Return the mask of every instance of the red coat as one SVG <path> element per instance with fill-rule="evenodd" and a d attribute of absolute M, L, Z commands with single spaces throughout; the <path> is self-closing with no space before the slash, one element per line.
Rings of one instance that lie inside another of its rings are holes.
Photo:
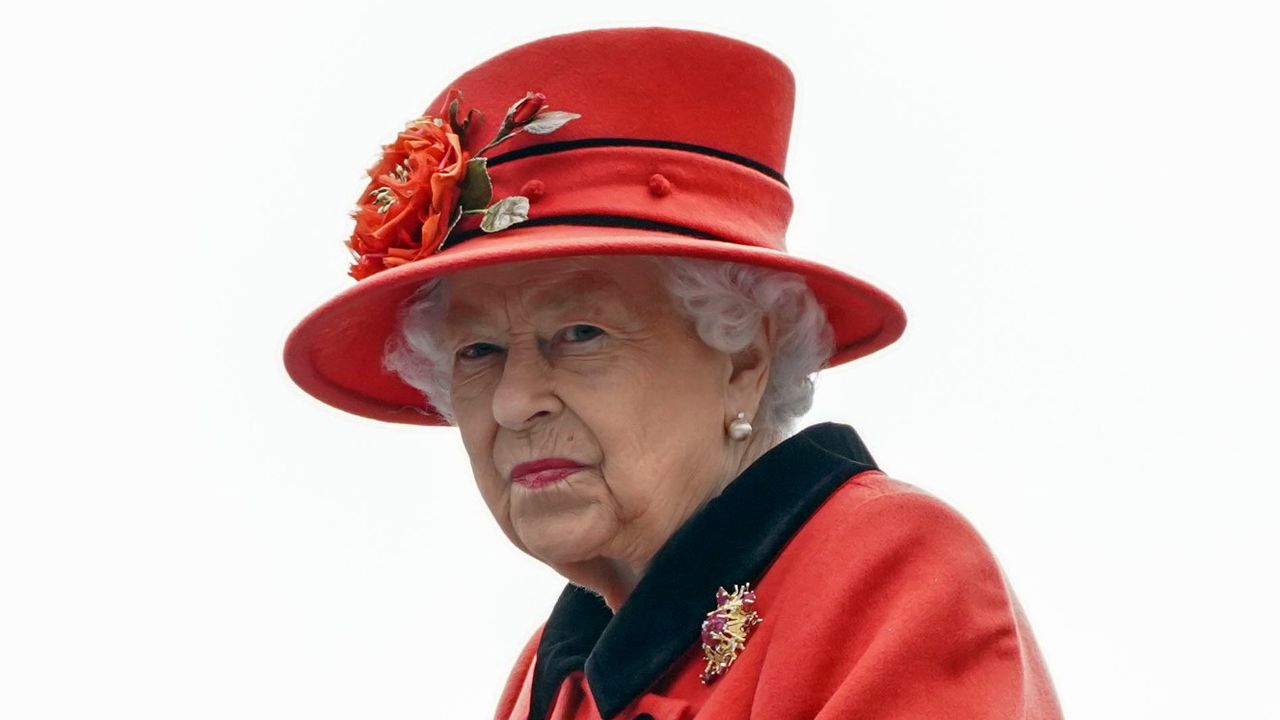
<path fill-rule="evenodd" d="M 1058 701 L 1025 615 L 990 549 L 971 525 L 952 508 L 921 489 L 893 479 L 878 470 L 852 427 L 825 422 L 805 429 L 766 453 L 681 528 L 654 558 L 642 580 L 615 616 L 596 595 L 570 585 L 516 661 L 495 715 L 499 720 L 644 719 L 877 720 L 916 718 L 931 720 L 1055 720 L 1062 717 Z M 708 612 L 716 607 L 716 589 L 749 582 L 756 593 L 755 609 L 761 620 L 728 670 L 707 685 L 699 680 L 705 664 L 699 629 Z"/>

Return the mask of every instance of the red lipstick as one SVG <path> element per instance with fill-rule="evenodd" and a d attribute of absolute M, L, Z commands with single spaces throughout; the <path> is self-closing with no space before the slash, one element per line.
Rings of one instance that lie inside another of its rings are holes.
<path fill-rule="evenodd" d="M 541 488 L 555 483 L 586 466 L 567 458 L 545 458 L 517 464 L 511 471 L 511 481 L 528 488 Z"/>

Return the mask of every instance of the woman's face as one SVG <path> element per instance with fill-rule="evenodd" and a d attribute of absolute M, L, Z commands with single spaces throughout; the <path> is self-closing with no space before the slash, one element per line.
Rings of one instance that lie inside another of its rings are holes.
<path fill-rule="evenodd" d="M 606 558 L 642 569 L 650 556 L 684 520 L 732 478 L 733 450 L 723 428 L 739 409 L 754 413 L 761 383 L 736 370 L 733 358 L 702 343 L 689 321 L 678 315 L 662 283 L 659 269 L 645 258 L 621 256 L 540 260 L 465 271 L 451 277 L 442 339 L 454 356 L 451 405 L 482 496 L 506 535 L 522 550 L 554 566 Z"/>

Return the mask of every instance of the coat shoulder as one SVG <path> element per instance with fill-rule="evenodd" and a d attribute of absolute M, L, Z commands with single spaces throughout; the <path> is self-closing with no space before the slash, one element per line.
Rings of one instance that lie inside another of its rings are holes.
<path fill-rule="evenodd" d="M 815 574 L 830 581 L 844 573 L 860 574 L 892 564 L 902 576 L 913 576 L 922 581 L 945 578 L 976 590 L 983 587 L 991 595 L 1006 598 L 1011 593 L 1004 572 L 986 540 L 963 514 L 939 497 L 915 485 L 892 477 L 879 470 L 867 470 L 851 476 L 823 503 L 792 540 L 785 554 L 797 562 L 791 571 L 800 575 Z"/>
<path fill-rule="evenodd" d="M 762 660 L 760 685 L 789 698 L 795 677 L 801 677 L 813 696 L 800 714 L 779 706 L 776 717 L 859 717 L 1004 718 L 1060 720 L 1061 711 L 1041 653 L 1012 588 L 988 544 L 960 512 L 931 493 L 873 469 L 849 477 L 801 528 L 760 583 L 760 611 L 772 625 L 769 656 Z M 913 688 L 929 688 L 925 693 L 909 692 Z"/>
<path fill-rule="evenodd" d="M 916 526 L 921 530 L 949 533 L 954 541 L 985 543 L 971 522 L 954 507 L 934 494 L 918 486 L 892 477 L 879 469 L 862 471 L 851 476 L 828 499 L 813 516 L 811 524 L 828 527 L 835 533 L 855 533 L 877 527 L 876 521 L 889 518 L 896 527 Z M 851 523 L 856 519 L 862 523 Z"/>

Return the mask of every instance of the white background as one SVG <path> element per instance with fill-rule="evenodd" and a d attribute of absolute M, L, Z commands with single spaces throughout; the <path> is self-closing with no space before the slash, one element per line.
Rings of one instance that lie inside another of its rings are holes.
<path fill-rule="evenodd" d="M 994 548 L 1026 610 L 1068 715 L 1077 718 L 1280 718 L 1275 688 L 1277 415 L 1276 249 L 1280 166 L 1277 25 L 1271 2 L 857 2 L 836 6 L 650 1 L 603 9 L 600 3 L 351 2 L 347 3 L 8 3 L 0 21 L 3 241 L 3 484 L 0 488 L 0 718 L 488 718 L 512 659 L 554 601 L 562 579 L 507 544 L 476 494 L 454 430 L 387 425 L 344 415 L 307 397 L 285 377 L 280 356 L 285 334 L 307 311 L 346 286 L 348 216 L 379 147 L 463 70 L 515 44 L 557 32 L 620 25 L 669 25 L 725 33 L 769 48 L 795 70 L 799 95 L 787 172 L 796 200 L 790 248 L 861 275 L 901 299 L 910 317 L 905 337 L 891 348 L 823 375 L 810 419 L 852 423 L 890 474 L 934 492 L 964 513 Z"/>

